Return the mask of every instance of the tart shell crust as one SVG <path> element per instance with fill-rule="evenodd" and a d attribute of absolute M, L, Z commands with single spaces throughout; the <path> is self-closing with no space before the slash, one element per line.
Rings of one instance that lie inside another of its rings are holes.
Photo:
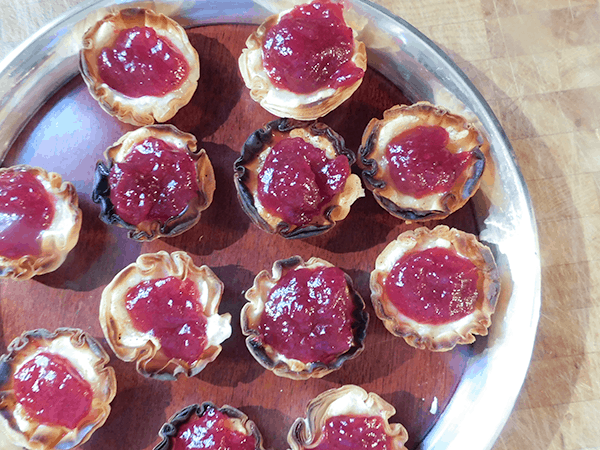
<path fill-rule="evenodd" d="M 54 218 L 49 228 L 41 232 L 41 252 L 39 256 L 27 255 L 14 259 L 0 256 L 0 277 L 18 280 L 26 280 L 36 276 L 54 271 L 62 265 L 68 254 L 77 244 L 82 223 L 82 213 L 78 205 L 78 195 L 73 184 L 63 180 L 59 174 L 47 171 L 41 168 L 27 165 L 17 165 L 6 168 L 0 168 L 0 173 L 11 171 L 27 171 L 34 175 L 43 185 L 46 190 L 54 200 L 55 208 Z"/>
<path fill-rule="evenodd" d="M 190 229 L 198 223 L 202 212 L 211 205 L 216 187 L 214 170 L 205 149 L 198 150 L 196 138 L 192 135 L 181 131 L 172 125 L 150 125 L 127 133 L 105 151 L 104 155 L 108 163 L 98 162 L 96 168 L 92 198 L 95 203 L 99 203 L 102 208 L 100 215 L 101 220 L 109 225 L 113 224 L 128 230 L 128 236 L 132 239 L 140 242 L 153 240 L 162 237 L 171 237 L 176 236 Z M 188 153 L 195 162 L 198 190 L 198 195 L 192 199 L 184 211 L 178 215 L 164 222 L 156 220 L 146 220 L 137 225 L 133 225 L 126 222 L 120 217 L 110 199 L 109 175 L 112 167 L 116 163 L 122 162 L 135 146 L 150 137 L 154 137 L 176 146 L 178 151 Z"/>
<path fill-rule="evenodd" d="M 140 255 L 136 261 L 119 272 L 105 288 L 101 297 L 99 318 L 101 327 L 109 345 L 119 359 L 128 362 L 135 361 L 137 372 L 146 377 L 168 380 L 176 379 L 177 375 L 184 374 L 189 377 L 194 376 L 204 369 L 207 364 L 215 360 L 222 350 L 221 343 L 231 336 L 231 314 L 218 315 L 218 310 L 224 286 L 208 266 L 204 265 L 199 267 L 194 264 L 192 259 L 186 252 L 178 251 L 171 254 L 164 251 Z M 207 326 L 207 346 L 196 362 L 190 364 L 181 360 L 167 357 L 161 349 L 160 341 L 150 333 L 141 332 L 134 327 L 125 305 L 126 296 L 129 289 L 146 280 L 163 278 L 173 276 L 182 279 L 190 279 L 198 288 L 202 296 L 199 300 L 203 307 L 205 315 L 210 322 Z"/>
<path fill-rule="evenodd" d="M 253 357 L 265 368 L 272 371 L 278 376 L 299 380 L 303 380 L 311 378 L 320 378 L 340 368 L 346 360 L 355 358 L 363 351 L 368 323 L 368 315 L 364 309 L 365 305 L 363 299 L 353 287 L 352 279 L 344 273 L 348 288 L 348 293 L 355 306 L 352 315 L 353 322 L 352 329 L 354 337 L 352 346 L 345 352 L 338 356 L 329 364 L 317 361 L 306 363 L 292 358 L 288 358 L 269 345 L 264 345 L 258 328 L 269 292 L 288 272 L 301 268 L 315 269 L 322 267 L 334 267 L 330 262 L 312 256 L 306 263 L 299 255 L 287 259 L 277 261 L 273 264 L 272 275 L 266 270 L 261 271 L 255 278 L 253 285 L 244 295 L 248 301 L 241 310 L 241 320 L 242 333 L 246 336 L 246 344 Z"/>
<path fill-rule="evenodd" d="M 139 126 L 150 125 L 155 122 L 165 122 L 174 116 L 180 108 L 188 104 L 197 88 L 200 72 L 200 64 L 198 54 L 191 44 L 185 31 L 178 23 L 164 15 L 144 8 L 128 8 L 107 15 L 88 30 L 83 37 L 83 46 L 80 52 L 80 71 L 90 93 L 107 113 L 126 123 Z M 112 44 L 119 32 L 136 26 L 153 28 L 159 36 L 167 38 L 181 53 L 189 65 L 188 75 L 180 87 L 161 97 L 147 96 L 136 98 L 129 97 L 113 89 L 101 80 L 97 65 L 97 60 L 103 48 Z"/>
<path fill-rule="evenodd" d="M 252 435 L 256 441 L 255 450 L 264 450 L 262 436 L 257 426 L 248 416 L 238 409 L 228 405 L 219 408 L 211 402 L 204 402 L 204 403 L 191 405 L 181 410 L 172 416 L 160 429 L 159 435 L 163 440 L 152 450 L 170 450 L 173 448 L 172 439 L 177 436 L 179 427 L 196 417 L 201 417 L 207 410 L 212 409 L 218 410 L 229 418 L 231 422 L 232 429 L 248 436 Z"/>
<path fill-rule="evenodd" d="M 391 214 L 408 222 L 417 222 L 442 219 L 464 206 L 479 188 L 489 150 L 489 143 L 477 129 L 462 117 L 427 102 L 420 102 L 410 105 L 397 105 L 385 111 L 382 119 L 372 119 L 364 130 L 359 153 L 358 165 L 363 169 L 362 177 L 366 187 L 372 191 L 377 202 Z M 448 149 L 453 153 L 464 152 L 471 152 L 474 160 L 458 178 L 454 185 L 445 192 L 429 194 L 419 199 L 397 190 L 389 174 L 387 159 L 385 155 L 387 146 L 392 139 L 403 132 L 421 125 L 428 126 L 439 126 L 445 129 L 449 135 Z"/>
<path fill-rule="evenodd" d="M 388 331 L 394 335 L 403 338 L 412 347 L 434 351 L 449 351 L 458 344 L 469 344 L 475 342 L 475 335 L 487 335 L 500 289 L 499 272 L 490 249 L 478 241 L 475 235 L 440 225 L 431 230 L 425 227 L 402 233 L 383 250 L 376 260 L 376 266 L 370 277 L 371 300 L 376 314 L 383 322 Z M 469 259 L 480 271 L 479 297 L 471 313 L 455 321 L 437 325 L 420 323 L 399 312 L 385 293 L 384 284 L 394 264 L 406 253 L 436 246 L 438 241 L 448 245 L 460 255 Z"/>
<path fill-rule="evenodd" d="M 266 34 L 289 10 L 277 14 L 273 15 L 266 19 L 248 38 L 246 42 L 246 47 L 242 52 L 238 62 L 241 75 L 246 85 L 250 90 L 250 97 L 271 113 L 279 117 L 288 117 L 300 120 L 314 120 L 327 114 L 336 108 L 349 98 L 358 88 L 362 82 L 362 77 L 351 85 L 335 88 L 323 88 L 310 94 L 298 94 L 275 86 L 270 79 L 263 64 L 262 49 L 262 44 Z M 354 49 L 351 61 L 365 72 L 367 68 L 367 58 L 365 45 L 356 39 L 357 33 L 353 30 L 354 42 Z"/>
<path fill-rule="evenodd" d="M 39 329 L 25 332 L 9 344 L 6 354 L 0 358 L 0 444 L 2 436 L 12 444 L 33 450 L 69 449 L 77 447 L 87 441 L 96 429 L 102 426 L 110 413 L 110 404 L 116 394 L 116 378 L 113 368 L 107 365 L 110 357 L 96 340 L 80 329 L 68 328 L 60 328 L 52 333 L 44 329 Z M 77 428 L 71 429 L 61 426 L 43 425 L 28 417 L 22 412 L 18 412 L 21 408 L 16 399 L 13 389 L 13 376 L 21 365 L 33 357 L 38 352 L 46 349 L 67 358 L 92 387 L 94 397 L 92 402 L 90 411 Z"/>
<path fill-rule="evenodd" d="M 365 195 L 360 178 L 352 173 L 348 176 L 343 191 L 337 194 L 326 207 L 322 215 L 315 218 L 311 223 L 301 226 L 296 226 L 285 222 L 265 209 L 258 200 L 258 176 L 272 147 L 277 141 L 287 137 L 299 137 L 324 151 L 327 157 L 332 159 L 341 154 L 348 158 L 350 166 L 355 162 L 355 154 L 346 148 L 343 138 L 325 124 L 318 122 L 306 122 L 283 118 L 267 123 L 264 127 L 251 134 L 244 144 L 241 155 L 234 163 L 234 179 L 238 199 L 242 208 L 255 225 L 271 234 L 275 233 L 290 239 L 312 237 L 328 231 L 338 222 L 344 219 L 349 214 L 351 206 L 357 199 Z"/>
<path fill-rule="evenodd" d="M 287 440 L 292 450 L 304 450 L 312 448 L 318 445 L 327 420 L 334 417 L 346 415 L 365 416 L 375 416 L 383 419 L 384 430 L 391 439 L 390 450 L 406 450 L 405 444 L 408 439 L 408 432 L 401 423 L 389 423 L 389 419 L 396 413 L 395 408 L 373 392 L 369 393 L 359 386 L 353 385 L 345 385 L 339 388 L 327 390 L 308 403 L 306 418 L 300 418 L 296 419 L 289 431 Z"/>

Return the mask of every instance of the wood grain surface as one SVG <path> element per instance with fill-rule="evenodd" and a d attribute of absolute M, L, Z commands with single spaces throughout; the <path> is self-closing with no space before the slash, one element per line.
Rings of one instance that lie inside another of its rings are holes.
<path fill-rule="evenodd" d="M 542 313 L 531 366 L 515 408 L 494 449 L 600 449 L 600 334 L 597 327 L 600 323 L 600 271 L 599 256 L 600 202 L 598 195 L 600 172 L 600 7 L 598 0 L 422 0 L 418 2 L 377 1 L 381 5 L 410 22 L 436 42 L 467 74 L 494 110 L 513 145 L 533 200 L 539 231 L 543 276 Z M 80 2 L 76 0 L 30 0 L 23 2 L 0 0 L 0 58 L 41 26 Z M 90 314 L 95 305 L 77 301 L 82 292 L 100 292 L 112 275 L 99 274 L 90 287 L 74 287 L 58 297 L 65 317 L 54 317 L 48 327 L 74 323 L 80 315 Z M 152 382 L 140 382 L 117 362 L 123 377 L 120 389 L 142 399 L 152 393 L 152 400 L 173 408 L 169 385 L 156 391 Z M 33 284 L 32 298 L 56 287 L 49 279 Z M 134 436 L 148 441 L 141 448 L 152 445 L 151 438 L 133 429 Z M 195 380 L 183 380 L 185 393 L 194 388 Z M 1 297 L 5 298 L 14 287 L 3 283 Z M 239 383 L 262 375 L 250 370 Z M 147 420 L 141 410 L 134 419 L 138 425 Z M 229 243 L 220 241 L 212 247 L 216 253 Z M 86 246 L 110 245 L 106 242 L 86 241 Z M 3 335 L 3 349 L 14 336 Z M 218 384 L 217 372 L 209 372 L 212 382 Z M 278 439 L 268 443 L 277 448 L 283 447 Z M 221 276 L 238 276 L 223 268 Z M 432 368 L 437 362 L 430 361 L 422 364 Z M 210 120 L 221 121 L 216 111 Z M 178 247 L 177 240 L 163 245 Z M 243 273 L 244 281 L 251 278 L 249 273 Z M 2 316 L 10 315 L 10 310 L 2 310 Z M 115 444 L 104 448 L 126 448 Z"/>

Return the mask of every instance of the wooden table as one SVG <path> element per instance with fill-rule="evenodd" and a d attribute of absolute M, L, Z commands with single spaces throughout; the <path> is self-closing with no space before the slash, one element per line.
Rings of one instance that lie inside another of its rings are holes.
<path fill-rule="evenodd" d="M 471 79 L 496 113 L 515 149 L 534 204 L 539 230 L 543 277 L 543 304 L 537 339 L 530 370 L 514 410 L 494 449 L 581 449 L 600 448 L 600 334 L 595 325 L 600 325 L 600 309 L 597 297 L 600 292 L 599 238 L 600 222 L 600 106 L 600 3 L 596 0 L 474 0 L 401 2 L 376 0 L 391 11 L 409 21 L 443 48 Z M 82 1 L 78 0 L 31 0 L 24 2 L 0 0 L 0 59 L 43 25 Z"/>

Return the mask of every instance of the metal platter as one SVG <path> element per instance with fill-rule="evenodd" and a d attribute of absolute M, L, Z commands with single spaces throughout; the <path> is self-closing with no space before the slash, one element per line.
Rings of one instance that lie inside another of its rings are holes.
<path fill-rule="evenodd" d="M 475 344 L 476 351 L 471 352 L 452 396 L 422 440 L 414 444 L 419 449 L 490 449 L 508 418 L 524 380 L 531 356 L 540 310 L 540 265 L 536 225 L 527 189 L 506 136 L 489 106 L 459 68 L 431 41 L 408 23 L 368 1 L 348 0 L 347 4 L 356 13 L 360 39 L 367 43 L 369 66 L 395 85 L 410 101 L 427 100 L 468 117 L 486 134 L 491 144 L 494 177 L 484 181 L 472 204 L 480 240 L 491 247 L 502 273 L 502 293 L 488 338 Z M 268 1 L 145 1 L 88 1 L 45 27 L 20 46 L 0 64 L 0 156 L 4 160 L 24 128 L 53 95 L 78 73 L 78 54 L 83 31 L 114 7 L 143 6 L 165 13 L 187 27 L 214 24 L 259 24 L 276 8 Z M 12 317 L 2 317 L 2 322 L 10 322 Z M 3 298 L 6 285 L 0 286 Z"/>

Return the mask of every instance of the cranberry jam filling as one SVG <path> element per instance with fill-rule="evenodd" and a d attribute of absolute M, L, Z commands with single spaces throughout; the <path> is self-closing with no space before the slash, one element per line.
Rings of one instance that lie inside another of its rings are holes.
<path fill-rule="evenodd" d="M 419 126 L 403 132 L 390 141 L 386 150 L 387 157 L 390 162 L 389 169 L 392 180 L 400 192 L 420 198 L 430 194 L 444 192 L 453 186 L 459 176 L 472 158 L 471 152 L 453 153 L 447 149 L 449 138 L 448 132 L 442 127 L 436 126 Z"/>
<path fill-rule="evenodd" d="M 353 342 L 352 322 L 353 302 L 348 293 L 347 283 L 343 271 L 334 267 L 314 269 L 301 268 L 289 272 L 270 290 L 258 328 L 264 344 L 270 346 L 287 357 L 299 360 L 306 363 L 315 362 L 329 363 L 349 349 Z"/>
<path fill-rule="evenodd" d="M 262 50 L 263 56 L 263 64 L 271 80 L 276 87 L 283 88 L 298 94 L 308 94 L 327 87 L 336 88 L 353 84 L 364 76 L 364 71 L 351 61 L 354 50 L 353 30 L 344 22 L 342 4 L 318 0 L 310 4 L 297 6 L 288 13 L 281 17 L 278 23 L 268 30 L 265 37 Z"/>
<path fill-rule="evenodd" d="M 288 138 L 277 143 L 271 150 L 258 176 L 258 198 L 267 211 L 292 225 L 301 226 L 310 223 L 313 218 L 321 214 L 323 207 L 327 205 L 337 193 L 342 192 L 350 172 L 349 160 L 341 154 L 334 159 L 327 158 L 324 152 L 301 138 Z"/>
<path fill-rule="evenodd" d="M 135 328 L 144 333 L 151 333 L 159 340 L 164 354 L 169 358 L 176 358 L 191 364 L 198 360 L 206 347 L 207 341 L 206 329 L 207 319 L 203 312 L 203 306 L 199 301 L 200 293 L 195 284 L 189 280 L 182 280 L 172 276 L 164 278 L 144 281 L 129 290 L 126 296 L 126 306 Z"/>
<path fill-rule="evenodd" d="M 54 201 L 42 184 L 33 174 L 27 171 L 5 171 L 0 176 L 0 255 L 8 258 L 15 259 L 27 255 L 38 256 L 41 252 L 41 232 L 49 228 L 54 217 L 55 210 Z"/>
<path fill-rule="evenodd" d="M 156 220 L 164 223 L 168 220 L 181 214 L 199 191 L 196 178 L 196 169 L 194 161 L 189 154 L 179 151 L 172 145 L 162 140 L 151 137 L 134 147 L 122 162 L 114 164 L 109 174 L 110 199 L 118 215 L 126 222 L 133 225 L 149 220 Z"/>
<path fill-rule="evenodd" d="M 385 293 L 400 312 L 419 323 L 435 325 L 443 324 L 463 318 L 472 312 L 479 297 L 478 284 L 479 272 L 476 266 L 468 259 L 460 256 L 446 248 L 436 247 L 406 254 L 397 261 L 384 283 Z"/>
<path fill-rule="evenodd" d="M 179 88 L 185 80 L 189 71 L 188 63 L 182 54 L 167 38 L 158 35 L 154 29 L 147 27 L 134 27 L 121 31 L 112 46 L 102 49 L 97 62 L 100 78 L 113 89 L 129 97 L 138 98 L 146 95 L 160 97 Z"/>
<path fill-rule="evenodd" d="M 254 450 L 256 445 L 256 439 L 251 435 L 248 436 L 240 432 L 233 429 L 228 416 L 214 408 L 208 408 L 202 416 L 192 419 L 179 427 L 178 433 L 171 443 L 173 443 L 172 450 L 189 450 L 194 449 L 217 450 L 227 450 L 231 449 L 242 450 Z"/>
<path fill-rule="evenodd" d="M 385 432 L 383 420 L 381 417 L 373 416 L 345 416 L 343 415 L 330 418 L 326 421 L 322 437 L 317 445 L 313 450 L 332 450 L 351 449 L 358 450 L 362 449 L 367 450 L 386 450 L 391 448 L 390 438 Z"/>
<path fill-rule="evenodd" d="M 14 375 L 14 390 L 17 400 L 31 418 L 45 425 L 57 425 L 72 429 L 76 428 L 82 419 L 88 415 L 91 409 L 93 394 L 91 386 L 79 373 L 67 359 L 57 354 L 44 351 L 36 355 L 22 365 Z"/>

